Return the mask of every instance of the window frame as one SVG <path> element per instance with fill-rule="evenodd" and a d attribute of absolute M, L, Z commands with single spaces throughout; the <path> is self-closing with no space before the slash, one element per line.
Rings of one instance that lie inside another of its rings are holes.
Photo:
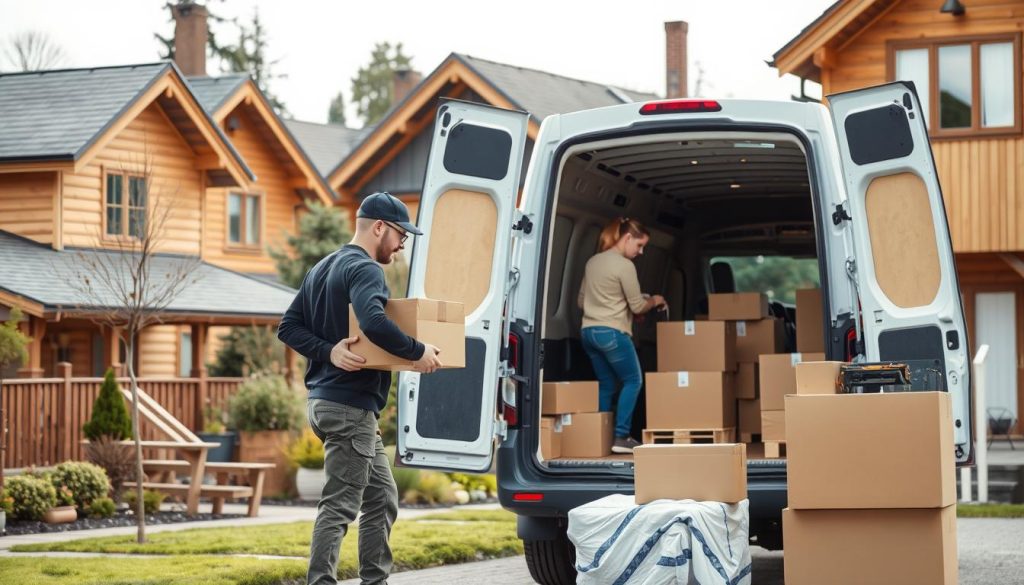
<path fill-rule="evenodd" d="M 901 50 L 928 49 L 929 88 L 927 88 L 930 107 L 928 126 L 930 138 L 934 140 L 957 139 L 983 137 L 1015 137 L 1021 135 L 1024 125 L 1022 106 L 1022 87 L 1024 76 L 1022 69 L 1021 32 L 1008 32 L 997 34 L 947 37 L 928 39 L 891 40 L 886 43 L 886 80 L 891 82 L 896 80 L 896 52 Z M 1011 42 L 1013 49 L 1013 108 L 1014 126 L 981 127 L 981 45 Z M 939 126 L 941 107 L 939 100 L 939 74 L 938 51 L 940 46 L 969 45 L 971 53 L 971 127 L 944 129 Z"/>
<path fill-rule="evenodd" d="M 113 171 L 101 166 L 101 200 L 102 204 L 101 219 L 101 233 L 104 241 L 122 241 L 128 239 L 140 240 L 139 236 L 130 233 L 130 210 L 139 208 L 130 205 L 130 183 L 132 179 L 140 179 L 145 185 L 146 179 L 145 175 L 122 170 Z M 108 233 L 108 211 L 111 206 L 109 202 L 108 180 L 110 176 L 122 176 L 121 204 L 114 206 L 122 211 L 121 220 L 121 231 L 117 233 Z M 147 222 L 152 218 L 148 218 L 149 194 L 147 191 L 145 205 L 141 208 Z"/>
<path fill-rule="evenodd" d="M 265 193 L 261 191 L 229 190 L 225 191 L 224 206 L 225 250 L 230 251 L 258 254 L 262 252 L 263 241 L 263 235 L 265 231 L 266 201 Z M 257 216 L 258 236 L 255 243 L 246 243 L 247 233 L 248 202 L 251 197 L 256 197 L 258 217 Z M 230 200 L 233 195 L 239 196 L 241 200 L 240 214 L 239 241 L 235 242 L 231 240 L 230 222 L 231 218 L 230 209 Z"/>

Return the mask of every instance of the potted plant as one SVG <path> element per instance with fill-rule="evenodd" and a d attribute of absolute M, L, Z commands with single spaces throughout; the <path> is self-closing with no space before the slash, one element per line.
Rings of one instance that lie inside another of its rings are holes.
<path fill-rule="evenodd" d="M 61 486 L 56 492 L 57 505 L 52 507 L 43 514 L 43 521 L 49 524 L 56 524 L 72 522 L 77 519 L 77 511 L 75 505 L 75 500 L 73 492 L 66 486 Z"/>
<path fill-rule="evenodd" d="M 5 492 L 7 491 L 0 487 L 0 535 L 6 535 L 6 519 L 8 514 L 13 515 L 13 498 Z"/>
<path fill-rule="evenodd" d="M 283 376 L 274 374 L 259 374 L 243 382 L 229 402 L 229 416 L 232 426 L 238 431 L 239 447 L 239 460 L 247 462 L 265 462 L 277 464 L 274 469 L 268 470 L 264 482 L 264 493 L 275 495 L 290 491 L 289 468 L 287 449 L 295 430 L 299 428 L 304 400 L 294 388 L 290 386 Z"/>
<path fill-rule="evenodd" d="M 219 443 L 218 447 L 210 449 L 207 454 L 207 462 L 229 462 L 233 460 L 236 438 L 236 434 L 232 431 L 227 431 L 224 422 L 224 413 L 219 410 L 207 408 L 204 417 L 205 421 L 203 431 L 196 434 L 203 442 Z"/>
<path fill-rule="evenodd" d="M 29 474 L 13 476 L 7 482 L 5 488 L 5 495 L 10 498 L 10 505 L 13 519 L 20 520 L 42 520 L 46 512 L 57 505 L 56 491 L 51 483 L 47 479 Z"/>
<path fill-rule="evenodd" d="M 297 467 L 296 478 L 296 489 L 301 500 L 316 500 L 320 498 L 327 479 L 324 467 L 325 452 L 323 444 L 317 436 L 308 427 L 303 433 L 291 446 L 288 453 L 290 461 Z"/>

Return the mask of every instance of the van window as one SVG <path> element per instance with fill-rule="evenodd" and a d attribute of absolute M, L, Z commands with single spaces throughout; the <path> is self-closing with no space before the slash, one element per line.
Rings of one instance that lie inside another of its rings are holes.
<path fill-rule="evenodd" d="M 820 276 L 817 258 L 796 258 L 784 256 L 758 256 L 718 257 L 712 259 L 710 263 L 725 262 L 731 266 L 735 284 L 736 292 L 763 292 L 772 300 L 791 304 L 795 303 L 795 290 L 820 287 Z"/>

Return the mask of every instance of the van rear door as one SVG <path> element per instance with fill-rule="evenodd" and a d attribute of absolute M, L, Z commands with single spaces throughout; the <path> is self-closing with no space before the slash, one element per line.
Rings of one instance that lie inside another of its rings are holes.
<path fill-rule="evenodd" d="M 972 434 L 970 361 L 965 320 L 944 204 L 924 118 L 913 84 L 896 82 L 827 97 L 837 138 L 846 189 L 845 214 L 838 209 L 833 221 L 846 224 L 855 257 L 847 259 L 847 270 L 859 292 L 865 357 L 869 361 L 898 361 L 910 364 L 914 390 L 946 390 L 952 395 L 957 463 L 966 464 L 972 460 Z"/>
<path fill-rule="evenodd" d="M 397 395 L 397 454 L 405 466 L 482 472 L 491 468 L 496 425 L 496 405 L 503 326 L 503 311 L 509 276 L 510 244 L 528 123 L 527 113 L 446 99 L 437 111 L 419 209 L 418 226 L 426 233 L 415 241 L 409 279 L 409 296 L 463 302 L 466 313 L 466 368 L 441 370 L 427 376 L 414 372 L 400 373 Z"/>

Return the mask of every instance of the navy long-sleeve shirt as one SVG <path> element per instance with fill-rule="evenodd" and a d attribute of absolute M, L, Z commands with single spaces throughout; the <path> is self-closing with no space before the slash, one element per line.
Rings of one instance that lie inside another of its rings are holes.
<path fill-rule="evenodd" d="M 384 313 L 389 294 L 382 267 L 359 246 L 348 244 L 318 262 L 306 275 L 296 296 L 279 324 L 278 339 L 308 359 L 305 381 L 310 398 L 321 398 L 373 411 L 377 415 L 386 404 L 390 382 L 390 372 L 371 370 L 348 372 L 334 366 L 330 360 L 331 349 L 341 340 L 350 336 L 348 306 L 352 305 L 363 333 L 370 341 L 396 356 L 414 361 L 422 357 L 424 346 L 400 330 Z"/>

